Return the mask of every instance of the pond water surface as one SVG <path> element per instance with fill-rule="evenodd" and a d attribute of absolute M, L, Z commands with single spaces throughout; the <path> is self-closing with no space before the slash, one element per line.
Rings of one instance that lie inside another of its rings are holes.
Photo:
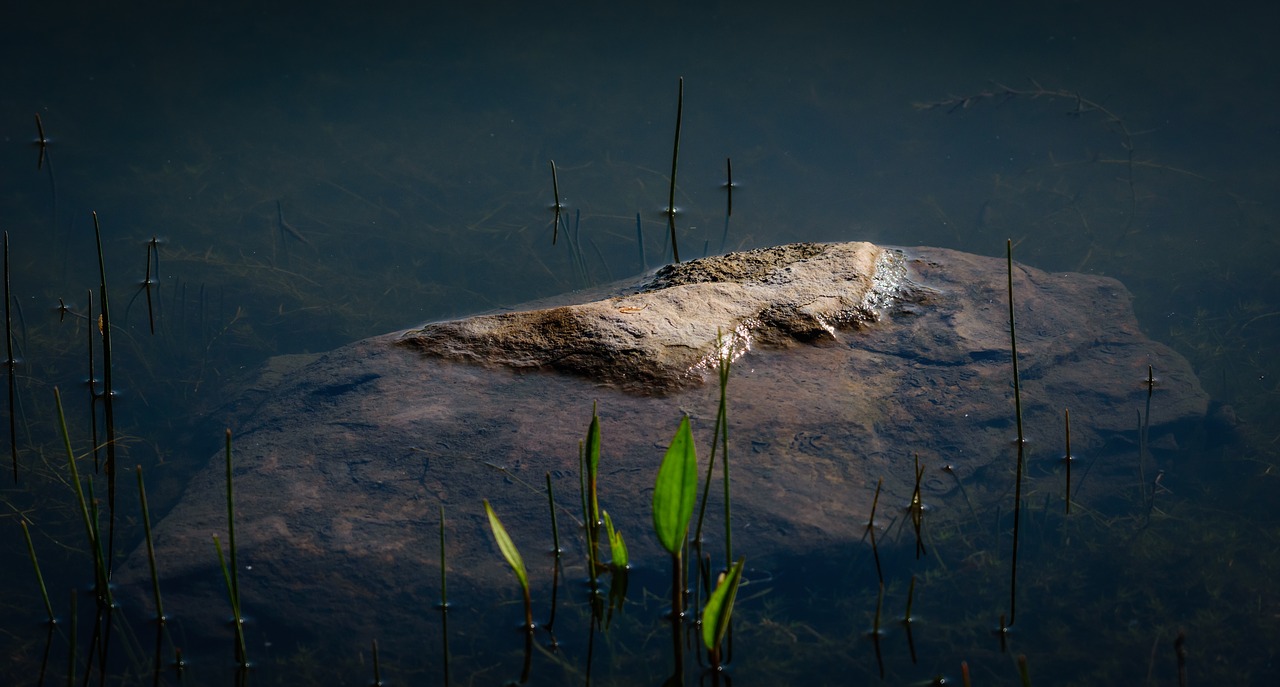
<path fill-rule="evenodd" d="M 370 642 L 381 641 L 380 668 L 386 684 L 488 684 L 521 679 L 524 648 L 515 586 L 451 598 L 448 676 L 439 637 L 355 636 L 336 623 L 318 643 L 313 629 L 248 623 L 249 673 L 235 670 L 231 629 L 184 627 L 182 607 L 158 634 L 147 608 L 122 608 L 95 623 L 92 566 L 53 407 L 53 387 L 60 388 L 82 473 L 93 472 L 93 424 L 106 421 L 86 382 L 100 295 L 92 210 L 100 221 L 111 310 L 117 495 L 113 558 L 135 549 L 142 536 L 133 466 L 142 465 L 155 521 L 179 499 L 190 476 L 220 449 L 225 424 L 218 411 L 270 356 L 317 352 L 422 322 L 503 307 L 629 276 L 671 260 L 666 218 L 679 78 L 684 88 L 676 193 L 678 247 L 683 258 L 796 241 L 863 240 L 1001 255 L 1010 237 L 1019 260 L 1046 270 L 1106 274 L 1127 284 L 1144 331 L 1188 357 L 1216 404 L 1201 442 L 1146 447 L 1135 419 L 1132 487 L 1062 508 L 1055 437 L 1036 438 L 1022 501 L 1016 621 L 1007 633 L 993 632 L 1009 609 L 1013 503 L 932 532 L 928 555 L 917 559 L 911 536 L 881 541 L 885 634 L 870 641 L 880 588 L 870 548 L 802 557 L 777 570 L 751 570 L 739 596 L 729 677 L 739 684 L 927 683 L 970 666 L 977 684 L 1014 684 L 1023 654 L 1035 683 L 1179 685 L 1179 634 L 1186 676 L 1198 684 L 1274 684 L 1280 631 L 1278 479 L 1280 295 L 1275 194 L 1280 178 L 1273 6 L 1186 9 L 1166 3 L 891 3 L 887 4 L 654 2 L 619 7 L 589 3 L 246 3 L 114 5 L 64 2 L 12 6 L 0 30 L 0 228 L 9 233 L 15 400 L 6 400 L 5 465 L 17 444 L 19 476 L 0 490 L 0 644 L 5 684 L 65 684 L 70 665 L 81 682 L 366 684 L 374 679 Z M 555 649 L 544 630 L 535 634 L 529 683 L 659 684 L 673 674 L 666 561 L 637 561 L 625 609 L 594 634 L 580 581 L 561 585 Z M 19 522 L 26 519 L 58 623 L 50 630 Z M 547 614 L 551 575 L 539 568 L 533 581 L 539 616 Z M 565 212 L 554 232 L 551 159 Z M 1011 491 L 1012 469 L 972 488 Z M 914 576 L 911 633 L 900 623 Z M 107 523 L 106 475 L 93 481 Z M 700 679 L 692 652 L 681 674 Z M 174 670 L 175 647 L 190 665 Z"/>

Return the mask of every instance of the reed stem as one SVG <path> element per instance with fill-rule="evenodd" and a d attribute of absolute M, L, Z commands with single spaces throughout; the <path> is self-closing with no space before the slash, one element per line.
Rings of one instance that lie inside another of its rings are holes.
<path fill-rule="evenodd" d="M 441 601 L 439 608 L 441 612 L 442 628 L 443 684 L 448 687 L 450 683 L 450 660 L 448 622 L 448 610 L 449 606 L 447 592 L 445 534 L 445 511 L 443 503 L 439 504 L 440 520 L 439 530 L 440 552 L 441 584 Z"/>
<path fill-rule="evenodd" d="M 100 471 L 100 444 L 98 440 L 98 420 L 96 405 L 99 396 L 96 389 L 93 326 L 86 327 L 88 362 L 88 386 L 90 393 L 90 413 L 91 441 L 95 472 Z M 92 318 L 93 307 L 92 290 L 88 288 L 87 292 L 86 311 L 87 317 Z"/>
<path fill-rule="evenodd" d="M 545 476 L 551 520 L 553 539 L 553 554 L 558 559 L 560 558 L 562 551 L 559 543 L 558 526 L 552 483 L 550 472 L 546 472 Z"/>
<path fill-rule="evenodd" d="M 232 440 L 231 431 L 228 427 L 225 431 L 226 492 L 228 519 L 228 539 L 230 562 L 230 589 L 237 614 L 239 613 L 240 601 L 238 578 L 237 546 L 236 541 L 234 509 L 233 481 Z"/>
<path fill-rule="evenodd" d="M 669 190 L 669 201 L 667 209 L 674 262 L 680 263 L 677 244 L 674 218 L 676 213 L 674 198 L 676 186 L 678 158 L 682 117 L 683 99 L 683 77 L 679 77 L 678 88 L 677 114 L 674 140 L 672 165 Z"/>
<path fill-rule="evenodd" d="M 441 600 L 440 607 L 443 612 L 448 609 L 447 585 L 446 559 L 445 536 L 445 511 L 443 503 L 439 504 L 440 519 L 439 532 L 440 554 L 441 582 Z"/>
<path fill-rule="evenodd" d="M 647 261 L 645 253 L 643 227 L 641 215 L 638 211 L 636 217 L 636 236 L 640 269 L 642 273 L 647 271 Z"/>
<path fill-rule="evenodd" d="M 912 575 L 909 585 L 906 609 L 903 621 L 908 624 L 913 622 L 912 607 L 913 605 L 914 589 L 916 581 L 916 576 Z"/>
<path fill-rule="evenodd" d="M 1071 448 L 1070 415 L 1067 408 L 1064 412 L 1065 438 L 1065 462 L 1066 466 L 1065 471 L 1066 476 L 1065 493 L 1065 512 L 1069 515 L 1071 511 L 1071 472 L 1072 464 L 1074 460 L 1072 455 Z"/>
<path fill-rule="evenodd" d="M 114 534 L 116 455 L 116 447 L 113 402 L 111 333 L 108 295 L 106 285 L 105 265 L 98 214 L 93 210 L 92 215 L 94 226 L 100 277 L 100 334 L 102 338 L 103 356 L 103 381 L 104 421 L 107 434 L 106 443 L 106 460 L 104 468 L 108 482 L 108 504 L 111 514 L 109 550 L 113 548 Z"/>
<path fill-rule="evenodd" d="M 879 583 L 883 586 L 883 576 L 881 564 L 878 552 L 875 530 L 875 516 L 878 504 L 878 499 L 882 488 L 883 478 L 881 477 L 878 481 L 871 511 L 867 525 L 867 530 L 869 534 L 873 550 L 873 556 Z"/>
<path fill-rule="evenodd" d="M 553 191 L 554 203 L 553 208 L 554 212 L 553 227 L 553 245 L 555 245 L 557 240 L 561 213 L 564 207 L 560 200 L 558 185 L 558 178 L 556 166 L 554 160 L 550 160 L 550 164 L 553 183 Z"/>
<path fill-rule="evenodd" d="M 1016 342 L 1015 314 L 1013 280 L 1012 241 L 1009 238 L 1007 245 L 1009 316 L 1016 420 L 1017 426 L 1017 447 L 1013 538 L 1011 561 L 1010 594 L 1010 610 L 1007 624 L 1003 629 L 1013 624 L 1015 620 L 1017 568 L 1021 503 L 1022 476 L 1024 465 L 1024 454 L 1025 440 L 1023 430 L 1019 369 Z"/>
<path fill-rule="evenodd" d="M 163 607 L 159 583 L 148 503 L 146 495 L 142 469 L 141 465 L 137 465 L 136 470 L 141 510 L 148 555 L 149 566 L 152 582 L 154 599 L 156 604 L 157 622 L 162 625 L 166 623 L 166 618 Z"/>
<path fill-rule="evenodd" d="M 248 665 L 243 623 L 238 596 L 234 590 L 232 573 L 228 569 L 222 546 L 216 533 L 212 538 L 215 545 L 218 562 L 228 589 L 230 604 L 232 608 L 235 638 L 235 659 L 242 669 Z"/>
<path fill-rule="evenodd" d="M 5 334 L 5 364 L 7 372 L 10 447 L 12 462 L 12 472 L 15 485 L 19 480 L 19 461 L 16 430 L 16 381 L 15 377 L 16 361 L 13 352 L 10 277 L 10 256 L 9 235 L 6 230 L 3 235 L 3 262 Z"/>
<path fill-rule="evenodd" d="M 726 159 L 727 179 L 726 183 L 727 195 L 727 209 L 726 216 L 731 216 L 732 212 L 732 194 L 734 186 L 732 174 L 732 167 L 731 158 L 727 157 Z"/>
<path fill-rule="evenodd" d="M 42 168 L 47 155 L 47 151 L 49 144 L 49 140 L 46 135 L 40 115 L 36 112 L 35 117 L 38 137 L 34 143 L 39 149 L 37 168 L 38 172 Z M 52 167 L 50 172 L 52 175 Z"/>
<path fill-rule="evenodd" d="M 877 637 L 881 635 L 881 620 L 884 595 L 884 582 L 879 582 L 877 602 L 873 623 L 872 636 Z"/>
<path fill-rule="evenodd" d="M 154 236 L 147 244 L 146 263 L 143 287 L 145 290 L 150 334 L 154 336 L 155 332 L 155 325 L 152 292 L 151 291 L 153 286 L 152 273 L 153 252 L 158 250 L 158 244 Z M 126 322 L 127 320 L 127 310 L 126 308 Z M 158 263 L 158 256 L 155 258 Z"/>
<path fill-rule="evenodd" d="M 922 554 L 926 553 L 922 537 L 922 527 L 924 507 L 921 495 L 921 483 L 924 470 L 919 464 L 919 456 L 915 453 L 914 464 L 914 472 L 915 478 L 913 494 L 908 508 L 916 540 L 916 559 L 918 560 Z"/>
<path fill-rule="evenodd" d="M 94 559 L 95 591 L 99 604 L 110 606 L 113 602 L 108 585 L 108 578 L 103 560 L 101 544 L 95 522 L 91 519 L 89 506 L 80 480 L 75 457 L 71 445 L 59 390 L 56 386 L 54 392 L 59 424 L 63 438 L 71 480 L 86 531 L 87 539 Z"/>
<path fill-rule="evenodd" d="M 23 531 L 29 555 L 40 589 L 42 597 L 46 609 L 49 624 L 55 624 L 56 620 L 39 564 L 27 523 L 25 519 L 20 519 L 20 524 Z"/>
<path fill-rule="evenodd" d="M 1153 367 L 1148 364 L 1148 375 L 1145 383 L 1147 390 L 1145 413 L 1140 413 L 1139 436 L 1139 455 L 1140 491 L 1146 511 L 1144 525 L 1149 524 L 1153 508 L 1156 489 L 1154 483 L 1149 490 L 1145 477 L 1145 469 L 1150 451 L 1149 440 L 1149 432 L 1152 397 L 1155 384 Z"/>

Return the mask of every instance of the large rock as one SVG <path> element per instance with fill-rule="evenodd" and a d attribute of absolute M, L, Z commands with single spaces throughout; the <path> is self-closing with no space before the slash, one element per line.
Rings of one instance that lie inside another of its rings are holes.
<path fill-rule="evenodd" d="M 482 516 L 481 499 L 490 499 L 540 579 L 551 540 L 543 481 L 551 473 L 561 508 L 560 527 L 569 565 L 582 569 L 577 449 L 596 403 L 603 427 L 600 500 L 626 535 L 638 567 L 666 566 L 650 528 L 650 499 L 658 463 L 682 413 L 692 415 L 704 472 L 718 390 L 707 364 L 729 349 L 737 356 L 729 385 L 729 434 L 736 549 L 759 566 L 786 554 L 854 545 L 861 540 L 877 480 L 884 478 L 880 523 L 901 522 L 912 492 L 914 456 L 925 468 L 926 522 L 990 505 L 1012 485 L 1015 428 L 1009 345 L 1005 262 L 936 248 L 885 249 L 866 244 L 799 244 L 683 263 L 586 303 L 581 295 L 552 308 L 485 315 L 365 340 L 320 356 L 277 360 L 265 368 L 261 383 L 234 403 L 238 535 L 244 607 L 259 616 L 278 615 L 294 626 L 396 625 L 401 633 L 434 621 L 425 610 L 437 599 L 439 506 L 447 508 L 450 573 L 456 581 L 510 583 Z M 1150 446 L 1172 451 L 1199 429 L 1208 401 L 1183 357 L 1141 335 L 1125 287 L 1111 279 L 1017 267 L 1014 274 L 1023 410 L 1032 466 L 1056 467 L 1062 450 L 1062 410 L 1071 408 L 1073 452 L 1098 458 L 1097 473 L 1137 474 L 1138 414 L 1150 406 Z M 182 589 L 166 591 L 166 605 L 180 614 L 226 616 L 210 536 L 226 530 L 222 455 L 192 482 L 185 497 L 156 527 L 157 556 L 166 580 L 182 579 Z M 148 589 L 144 550 L 135 552 L 116 576 L 118 584 Z M 1092 479 L 1077 499 L 1099 495 L 1105 479 Z M 1148 402 L 1148 364 L 1160 380 Z M 708 526 L 713 542 L 724 525 L 717 519 Z M 717 486 L 708 513 L 721 513 Z"/>

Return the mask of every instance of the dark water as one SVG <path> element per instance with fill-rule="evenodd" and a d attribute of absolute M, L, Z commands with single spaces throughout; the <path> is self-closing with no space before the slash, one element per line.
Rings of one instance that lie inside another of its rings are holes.
<path fill-rule="evenodd" d="M 426 3 L 123 6 L 56 3 L 10 7 L 0 30 L 0 227 L 9 232 L 17 357 L 15 417 L 23 481 L 4 480 L 1 643 L 6 681 L 65 681 L 70 592 L 92 584 L 82 525 L 70 494 L 51 400 L 54 385 L 65 394 L 75 448 L 91 466 L 87 291 L 99 292 L 91 210 L 100 215 L 112 312 L 119 465 L 143 465 L 157 518 L 221 442 L 218 408 L 269 355 L 318 351 L 420 322 L 513 304 L 627 276 L 667 260 L 664 230 L 678 77 L 685 89 L 676 203 L 681 257 L 801 240 L 866 240 L 1000 254 L 1011 236 L 1019 259 L 1041 268 L 1109 274 L 1130 286 L 1144 330 L 1187 355 L 1222 410 L 1200 446 L 1162 447 L 1126 498 L 1083 504 L 1065 519 L 1046 481 L 1026 497 L 1017 620 L 1004 651 L 991 630 L 1008 610 L 1010 508 L 937 533 L 930 557 L 917 562 L 908 541 L 885 552 L 887 633 L 881 648 L 888 683 L 956 679 L 967 660 L 978 684 L 1014 683 L 1021 653 L 1036 680 L 1067 684 L 1178 684 L 1174 638 L 1185 630 L 1186 670 L 1197 684 L 1273 684 L 1280 610 L 1277 591 L 1277 342 L 1280 338 L 1276 222 L 1276 11 L 1268 6 L 1223 9 L 1150 3 L 894 3 L 834 9 L 823 4 L 650 3 L 629 7 L 568 3 L 483 3 L 463 9 Z M 874 563 L 865 551 L 802 561 L 742 590 L 733 677 L 739 684 L 832 683 L 879 679 L 869 628 L 877 605 Z M 661 564 L 644 562 L 626 614 L 594 646 L 593 677 L 606 683 L 660 683 L 672 670 Z M 283 627 L 251 633 L 252 682 L 361 684 L 372 679 L 367 637 L 350 637 L 347 653 L 297 643 Z M 517 607 L 460 599 L 452 681 L 482 684 L 516 679 L 521 673 Z M 111 683 L 151 680 L 155 633 L 141 609 L 123 610 L 103 673 Z M 585 628 L 556 655 L 535 655 L 533 682 L 585 681 Z M 185 646 L 194 663 L 184 682 L 213 685 L 232 680 L 230 629 L 225 646 Z M 383 655 L 391 681 L 438 679 L 438 646 Z M 28 518 L 60 624 L 46 641 L 42 604 L 17 522 Z M 117 552 L 131 549 L 140 538 L 133 474 L 121 479 Z M 550 160 L 556 161 L 568 233 L 552 245 Z M 898 619 L 914 574 L 915 662 Z M 150 331 L 143 269 L 152 237 L 159 243 Z M 82 614 L 76 636 L 79 672 L 90 658 L 91 617 Z M 182 640 L 180 621 L 160 649 L 166 663 Z M 41 161 L 34 115 L 40 114 L 49 142 Z M 726 158 L 733 160 L 732 214 L 727 217 Z"/>

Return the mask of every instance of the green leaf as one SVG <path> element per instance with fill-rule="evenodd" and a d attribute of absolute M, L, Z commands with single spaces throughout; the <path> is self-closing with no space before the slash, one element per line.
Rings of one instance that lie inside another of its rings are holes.
<path fill-rule="evenodd" d="M 715 652 L 719 647 L 727 631 L 745 560 L 745 557 L 740 557 L 734 565 L 719 582 L 716 588 L 709 597 L 703 612 L 702 627 L 703 642 L 709 652 Z"/>
<path fill-rule="evenodd" d="M 660 542 L 670 554 L 676 555 L 683 545 L 695 503 L 697 487 L 697 459 L 688 416 L 684 416 L 669 446 L 658 472 L 653 499 L 653 518 L 655 530 Z"/>
<path fill-rule="evenodd" d="M 529 589 L 529 585 L 527 573 L 522 557 L 486 498 L 484 505 L 495 540 L 502 554 L 514 571 L 523 590 L 527 596 Z"/>
<path fill-rule="evenodd" d="M 603 517 L 610 546 L 612 557 L 612 563 L 615 568 L 626 568 L 629 564 L 629 559 L 627 549 L 621 533 L 615 530 L 613 523 L 607 511 L 603 511 Z"/>

